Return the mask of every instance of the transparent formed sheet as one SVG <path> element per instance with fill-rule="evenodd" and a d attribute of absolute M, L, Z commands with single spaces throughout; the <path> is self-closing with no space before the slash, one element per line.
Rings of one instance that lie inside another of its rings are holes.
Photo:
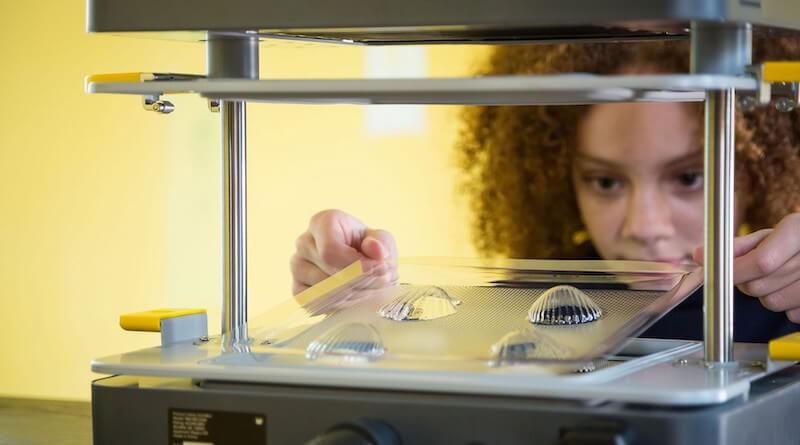
<path fill-rule="evenodd" d="M 646 262 L 608 261 L 497 260 L 442 258 L 407 258 L 397 261 L 359 261 L 313 287 L 277 305 L 250 322 L 250 346 L 263 365 L 318 366 L 366 366 L 378 369 L 427 370 L 486 370 L 523 367 L 547 373 L 569 373 L 592 370 L 603 358 L 617 351 L 698 288 L 702 280 L 702 270 L 696 267 Z M 535 307 L 563 310 L 570 305 L 564 323 L 531 323 Z"/>

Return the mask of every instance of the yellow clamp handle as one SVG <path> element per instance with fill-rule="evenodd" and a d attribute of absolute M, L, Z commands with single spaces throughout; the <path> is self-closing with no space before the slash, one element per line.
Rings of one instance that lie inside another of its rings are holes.
<path fill-rule="evenodd" d="M 800 361 L 800 331 L 771 340 L 768 345 L 769 357 L 774 360 Z"/>
<path fill-rule="evenodd" d="M 153 80 L 154 77 L 151 73 L 136 72 L 122 73 L 98 74 L 90 75 L 86 77 L 86 83 L 118 83 L 122 82 L 125 83 L 129 82 L 132 83 Z"/>
<path fill-rule="evenodd" d="M 207 76 L 196 74 L 166 73 L 132 72 L 120 73 L 96 74 L 86 76 L 85 80 L 86 84 L 93 83 L 132 83 L 154 81 L 196 80 L 204 78 Z"/>
<path fill-rule="evenodd" d="M 761 67 L 761 80 L 765 82 L 800 82 L 800 62 L 778 61 L 772 62 L 764 62 Z"/>
<path fill-rule="evenodd" d="M 124 330 L 135 331 L 160 332 L 161 328 L 161 321 L 167 319 L 180 317 L 189 315 L 202 314 L 206 313 L 206 309 L 176 309 L 164 308 L 147 311 L 134 313 L 124 314 L 120 316 L 120 325 Z"/>

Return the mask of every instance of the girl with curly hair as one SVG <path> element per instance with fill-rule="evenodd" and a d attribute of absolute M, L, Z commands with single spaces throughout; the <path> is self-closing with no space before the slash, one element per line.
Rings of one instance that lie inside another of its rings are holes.
<path fill-rule="evenodd" d="M 473 238 L 480 254 L 516 258 L 643 260 L 677 263 L 702 262 L 703 224 L 703 163 L 702 104 L 670 103 L 616 103 L 579 106 L 499 106 L 466 108 L 456 154 L 462 174 L 462 189 L 468 195 L 473 213 Z M 781 113 L 768 106 L 748 112 L 737 112 L 735 222 L 742 234 L 734 243 L 735 341 L 763 341 L 800 329 L 800 282 L 800 212 L 800 172 L 800 112 Z M 479 75 L 582 73 L 604 74 L 685 73 L 689 70 L 688 42 L 670 42 L 537 45 L 496 47 Z M 371 229 L 352 216 L 337 210 L 327 210 L 314 215 L 306 232 L 298 238 L 297 251 L 291 261 L 295 294 L 361 258 L 385 258 L 397 255 L 395 241 L 387 231 Z M 702 339 L 702 294 L 695 293 L 650 329 L 646 335 L 673 338 Z M 800 59 L 800 39 L 781 38 L 754 41 L 754 61 Z"/>

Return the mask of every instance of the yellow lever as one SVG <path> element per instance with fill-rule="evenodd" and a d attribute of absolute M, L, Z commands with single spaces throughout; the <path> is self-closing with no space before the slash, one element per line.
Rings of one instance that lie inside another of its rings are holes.
<path fill-rule="evenodd" d="M 161 321 L 167 319 L 197 314 L 206 314 L 206 309 L 173 309 L 166 308 L 134 313 L 124 314 L 120 316 L 120 325 L 124 330 L 133 331 L 137 331 L 160 332 L 161 328 Z"/>
<path fill-rule="evenodd" d="M 88 83 L 107 83 L 130 82 L 134 83 L 149 80 L 153 80 L 154 76 L 149 73 L 134 72 L 130 73 L 122 73 L 100 74 L 96 74 L 87 76 L 86 81 Z"/>
<path fill-rule="evenodd" d="M 762 65 L 761 80 L 767 82 L 800 82 L 800 62 L 789 62 L 783 61 L 779 62 L 764 62 Z"/>
<path fill-rule="evenodd" d="M 121 73 L 95 74 L 86 76 L 85 83 L 132 83 L 154 81 L 161 81 L 192 80 L 205 78 L 205 75 L 191 74 L 169 73 L 128 72 L 130 73 Z"/>
<path fill-rule="evenodd" d="M 771 340 L 768 345 L 769 357 L 774 360 L 800 361 L 800 332 L 796 332 Z"/>

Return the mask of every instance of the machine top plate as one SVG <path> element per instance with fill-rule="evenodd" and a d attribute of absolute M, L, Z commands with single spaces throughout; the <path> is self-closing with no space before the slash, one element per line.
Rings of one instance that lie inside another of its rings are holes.
<path fill-rule="evenodd" d="M 531 41 L 656 39 L 680 37 L 687 34 L 687 24 L 692 21 L 745 22 L 771 28 L 800 29 L 800 3 L 790 0 L 641 0 L 633 2 L 626 0 L 496 0 L 490 3 L 476 0 L 375 0 L 367 2 L 356 0 L 329 1 L 325 0 L 230 0 L 223 2 L 212 0 L 87 0 L 87 31 L 92 32 L 162 32 L 187 31 L 201 34 L 185 34 L 183 38 L 204 39 L 203 32 L 249 32 L 268 37 L 373 44 L 472 43 Z"/>

